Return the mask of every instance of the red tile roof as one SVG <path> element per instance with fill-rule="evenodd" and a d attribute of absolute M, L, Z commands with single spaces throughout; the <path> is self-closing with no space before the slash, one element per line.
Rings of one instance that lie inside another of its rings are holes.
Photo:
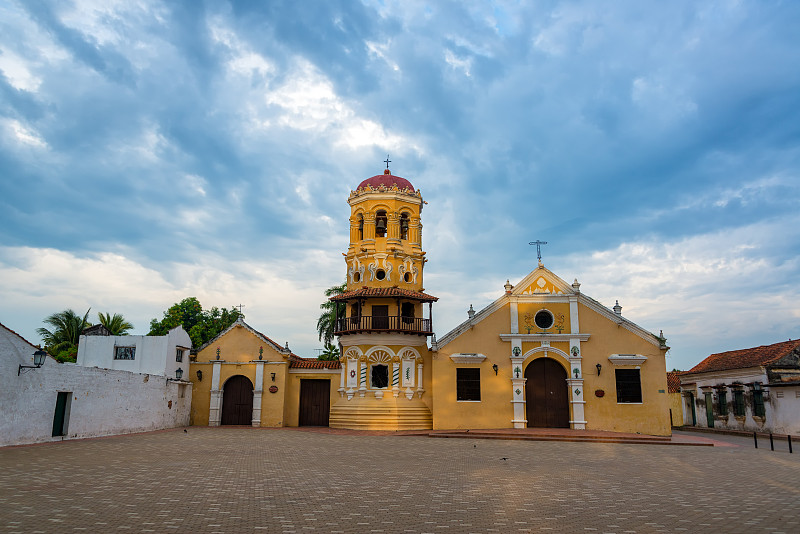
<path fill-rule="evenodd" d="M 390 188 L 394 185 L 397 185 L 398 189 L 402 190 L 407 189 L 413 193 L 415 190 L 412 184 L 407 180 L 401 177 L 391 175 L 388 170 L 382 175 L 377 175 L 369 178 L 362 181 L 357 188 L 357 190 L 364 188 L 368 185 L 374 189 L 376 189 L 382 185 Z"/>
<path fill-rule="evenodd" d="M 763 366 L 774 362 L 800 347 L 800 340 L 791 340 L 770 345 L 712 354 L 687 372 L 696 373 Z"/>
<path fill-rule="evenodd" d="M 328 298 L 332 301 L 337 301 L 348 300 L 365 297 L 398 297 L 422 301 L 425 302 L 438 301 L 438 297 L 436 297 L 420 292 L 397 288 L 378 288 L 362 287 L 362 288 L 345 292 L 341 294 Z"/>
<path fill-rule="evenodd" d="M 297 357 L 299 356 L 292 356 L 289 361 L 289 368 L 314 369 L 341 369 L 341 363 L 337 360 L 330 361 Z"/>
<path fill-rule="evenodd" d="M 667 373 L 668 393 L 676 393 L 680 392 L 681 385 L 680 376 L 686 372 L 682 371 L 671 371 Z"/>

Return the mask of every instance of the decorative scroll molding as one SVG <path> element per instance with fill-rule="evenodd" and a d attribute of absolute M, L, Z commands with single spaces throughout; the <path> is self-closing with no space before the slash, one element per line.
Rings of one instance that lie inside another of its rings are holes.
<path fill-rule="evenodd" d="M 483 354 L 477 353 L 456 353 L 449 356 L 451 360 L 455 363 L 464 364 L 478 364 L 484 361 L 487 356 Z"/>

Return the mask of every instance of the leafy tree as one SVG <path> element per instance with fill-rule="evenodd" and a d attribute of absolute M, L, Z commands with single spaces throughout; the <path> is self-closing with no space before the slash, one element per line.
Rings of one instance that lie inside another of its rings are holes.
<path fill-rule="evenodd" d="M 317 321 L 317 329 L 319 336 L 319 340 L 324 342 L 326 349 L 331 345 L 334 335 L 336 320 L 336 303 L 331 301 L 327 299 L 320 305 L 320 309 L 323 310 Z M 324 293 L 326 297 L 331 297 L 344 293 L 346 288 L 346 282 L 339 285 L 336 285 L 326 289 Z M 340 306 L 339 316 L 344 317 L 344 311 Z"/>
<path fill-rule="evenodd" d="M 338 347 L 328 344 L 322 352 L 318 357 L 319 360 L 334 361 L 339 360 L 340 354 Z"/>
<path fill-rule="evenodd" d="M 52 314 L 42 321 L 52 329 L 38 328 L 37 333 L 41 336 L 46 351 L 60 361 L 76 361 L 78 343 L 81 332 L 91 325 L 87 320 L 91 307 L 82 318 L 70 309 Z"/>
<path fill-rule="evenodd" d="M 160 321 L 156 319 L 151 319 L 149 335 L 165 335 L 172 329 L 181 325 L 191 338 L 193 346 L 196 349 L 212 339 L 235 322 L 240 315 L 239 311 L 232 307 L 228 309 L 220 309 L 216 307 L 204 311 L 201 304 L 196 297 L 189 297 L 175 304 L 163 313 L 163 317 Z"/>
<path fill-rule="evenodd" d="M 116 313 L 112 315 L 99 312 L 98 316 L 100 323 L 107 328 L 112 335 L 128 335 L 128 331 L 134 328 L 132 324 L 124 319 L 123 315 Z"/>

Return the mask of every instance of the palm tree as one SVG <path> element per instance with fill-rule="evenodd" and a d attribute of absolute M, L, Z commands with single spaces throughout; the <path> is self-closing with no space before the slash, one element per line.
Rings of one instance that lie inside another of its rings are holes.
<path fill-rule="evenodd" d="M 323 311 L 319 317 L 317 323 L 317 329 L 319 336 L 319 340 L 323 341 L 325 346 L 330 346 L 333 339 L 336 323 L 336 303 L 326 299 L 319 307 Z M 324 293 L 326 297 L 331 297 L 344 293 L 346 288 L 346 282 L 339 285 L 336 285 L 326 289 Z M 344 312 L 340 310 L 340 317 Z"/>
<path fill-rule="evenodd" d="M 52 355 L 57 355 L 65 352 L 69 354 L 76 353 L 79 339 L 81 332 L 87 327 L 92 325 L 87 320 L 91 307 L 82 318 L 75 313 L 72 309 L 67 309 L 61 312 L 54 313 L 43 320 L 45 324 L 50 326 L 52 330 L 44 328 L 38 328 L 37 332 L 41 337 L 48 353 Z"/>
<path fill-rule="evenodd" d="M 111 335 L 127 335 L 128 331 L 134 328 L 132 324 L 124 319 L 123 315 L 116 313 L 112 315 L 99 312 L 98 316 L 100 323 L 107 328 Z"/>

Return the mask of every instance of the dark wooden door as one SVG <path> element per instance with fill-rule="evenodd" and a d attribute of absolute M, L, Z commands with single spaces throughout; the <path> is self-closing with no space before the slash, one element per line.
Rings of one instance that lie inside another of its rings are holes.
<path fill-rule="evenodd" d="M 64 436 L 67 403 L 68 399 L 71 394 L 70 392 L 58 392 L 57 396 L 52 433 L 52 436 Z"/>
<path fill-rule="evenodd" d="M 539 358 L 531 362 L 526 368 L 525 372 L 526 384 L 525 389 L 528 427 L 561 428 L 569 428 L 569 408 L 567 374 L 566 370 L 554 360 L 546 358 Z"/>
<path fill-rule="evenodd" d="M 706 411 L 707 423 L 708 428 L 714 428 L 713 398 L 712 393 L 708 392 L 704 394 Z"/>
<path fill-rule="evenodd" d="M 329 426 L 330 400 L 330 380 L 310 379 L 301 379 L 300 390 L 299 421 L 299 426 Z"/>
<path fill-rule="evenodd" d="M 388 305 L 372 305 L 373 329 L 389 329 Z"/>
<path fill-rule="evenodd" d="M 253 395 L 253 386 L 251 381 L 247 377 L 240 375 L 236 375 L 227 380 L 224 387 L 221 420 L 221 425 L 252 425 Z"/>

